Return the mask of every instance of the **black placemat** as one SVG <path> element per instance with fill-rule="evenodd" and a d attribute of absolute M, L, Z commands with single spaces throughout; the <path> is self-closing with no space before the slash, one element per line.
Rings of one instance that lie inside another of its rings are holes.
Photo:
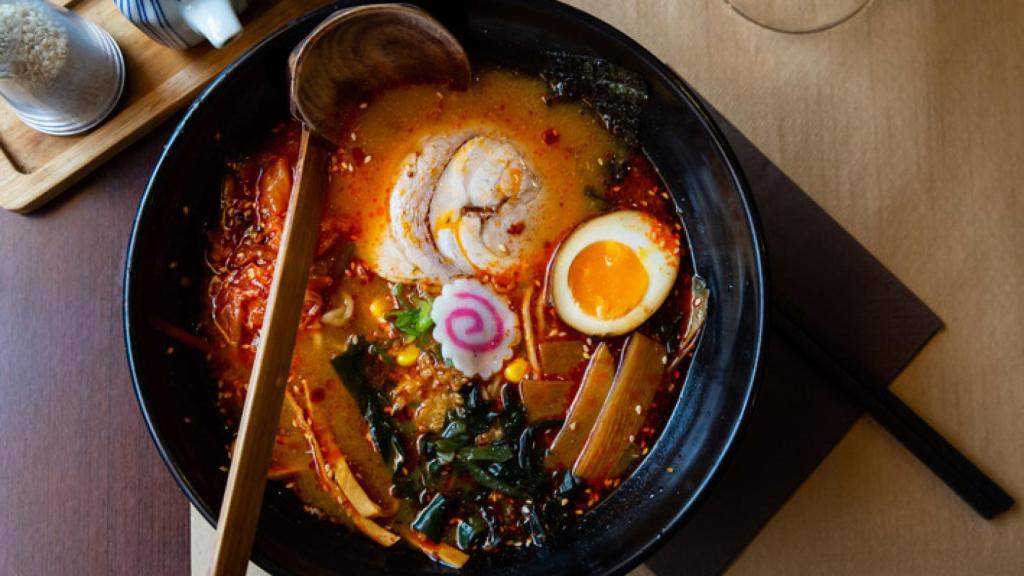
<path fill-rule="evenodd" d="M 865 380 L 889 384 L 942 326 L 941 320 L 920 300 L 713 108 L 712 113 L 739 159 L 757 203 L 766 240 L 774 310 L 790 317 L 845 369 Z M 736 451 L 710 494 L 687 523 L 646 564 L 659 576 L 721 574 L 841 439 L 862 413 L 780 332 L 769 327 L 764 373 L 755 407 Z"/>

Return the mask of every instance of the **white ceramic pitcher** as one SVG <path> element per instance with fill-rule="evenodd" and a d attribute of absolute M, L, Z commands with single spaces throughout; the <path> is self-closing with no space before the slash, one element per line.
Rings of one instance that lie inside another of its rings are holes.
<path fill-rule="evenodd" d="M 241 33 L 242 27 L 237 15 L 246 8 L 250 0 L 114 0 L 115 5 L 137 28 L 159 43 L 178 49 L 185 49 L 198 44 L 205 39 L 219 49 Z"/>

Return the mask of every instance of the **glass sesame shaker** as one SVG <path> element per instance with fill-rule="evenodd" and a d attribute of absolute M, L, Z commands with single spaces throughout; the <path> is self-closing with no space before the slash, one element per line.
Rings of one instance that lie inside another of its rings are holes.
<path fill-rule="evenodd" d="M 125 78 L 124 60 L 119 47 L 107 32 L 73 12 L 55 6 L 43 0 L 0 0 L 0 94 L 24 123 L 41 132 L 58 135 L 69 135 L 83 132 L 99 124 L 115 107 L 123 90 Z"/>

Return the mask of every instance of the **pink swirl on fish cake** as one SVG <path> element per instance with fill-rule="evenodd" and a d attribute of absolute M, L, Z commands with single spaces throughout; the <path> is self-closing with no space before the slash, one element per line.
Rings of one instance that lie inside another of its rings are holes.
<path fill-rule="evenodd" d="M 456 329 L 455 322 L 460 319 L 466 317 L 470 318 L 473 323 L 468 327 L 463 329 L 463 335 L 477 334 L 485 331 L 486 322 L 478 310 L 468 307 L 455 309 L 446 317 L 445 326 L 448 336 L 455 345 L 474 352 L 484 352 L 493 350 L 499 346 L 503 337 L 504 330 L 504 324 L 493 304 L 485 298 L 468 292 L 463 291 L 455 293 L 455 297 L 471 300 L 480 304 L 487 310 L 494 325 L 493 336 L 485 342 L 474 342 L 463 340 Z"/>
<path fill-rule="evenodd" d="M 435 325 L 433 336 L 441 345 L 442 356 L 451 362 L 454 367 L 469 376 L 478 375 L 487 377 L 500 370 L 504 362 L 512 356 L 512 348 L 519 338 L 516 315 L 512 312 L 507 301 L 488 287 L 477 280 L 462 278 L 445 285 L 440 296 L 435 299 L 431 313 Z"/>

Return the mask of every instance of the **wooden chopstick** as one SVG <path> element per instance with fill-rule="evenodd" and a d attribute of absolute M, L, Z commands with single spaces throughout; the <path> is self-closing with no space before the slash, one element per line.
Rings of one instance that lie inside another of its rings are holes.
<path fill-rule="evenodd" d="M 210 572 L 214 576 L 240 576 L 245 573 L 254 539 L 286 385 L 323 206 L 328 151 L 313 141 L 309 131 L 304 129 L 300 146 L 299 161 L 277 258 L 259 343 L 249 384 L 217 527 L 217 541 Z"/>
<path fill-rule="evenodd" d="M 982 517 L 990 519 L 1013 506 L 1014 499 L 953 446 L 884 385 L 859 381 L 811 339 L 805 331 L 776 306 L 772 307 L 771 325 L 777 328 L 841 389 L 860 404 L 880 424 L 927 466 Z"/>

